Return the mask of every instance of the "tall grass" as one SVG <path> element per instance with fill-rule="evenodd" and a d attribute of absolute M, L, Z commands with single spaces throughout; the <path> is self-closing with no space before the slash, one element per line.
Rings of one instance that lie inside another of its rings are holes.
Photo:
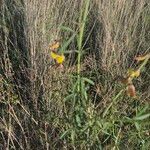
<path fill-rule="evenodd" d="M 7 0 L 0 3 L 0 31 L 1 35 L 0 40 L 0 64 L 1 62 L 0 72 L 0 149 L 76 149 L 137 149 L 148 150 L 150 147 L 150 120 L 149 122 L 150 112 L 149 102 L 150 96 L 150 89 L 149 85 L 150 75 L 149 58 L 144 63 L 138 64 L 134 59 L 135 56 L 148 54 L 150 50 L 150 40 L 149 36 L 150 22 L 150 5 L 149 1 L 145 0 L 129 1 L 131 0 L 92 0 L 94 1 L 86 0 L 42 0 L 27 0 L 23 2 L 20 0 L 11 1 Z M 128 97 L 125 91 L 126 86 L 121 84 L 117 79 L 120 77 L 125 77 L 129 68 L 137 68 L 141 65 L 141 76 L 132 80 L 136 90 L 137 98 Z M 53 43 L 54 40 L 60 40 L 61 45 L 59 49 L 66 56 L 63 70 L 58 69 L 50 56 L 49 44 Z"/>

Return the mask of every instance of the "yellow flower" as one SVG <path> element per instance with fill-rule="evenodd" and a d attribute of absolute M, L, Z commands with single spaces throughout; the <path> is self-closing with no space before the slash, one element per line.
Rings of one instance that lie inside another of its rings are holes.
<path fill-rule="evenodd" d="M 63 63 L 65 59 L 64 55 L 61 55 L 56 58 L 56 62 L 59 64 L 62 64 Z"/>
<path fill-rule="evenodd" d="M 134 73 L 134 77 L 139 77 L 140 75 L 140 70 L 136 70 Z"/>
<path fill-rule="evenodd" d="M 65 58 L 65 56 L 63 54 L 59 55 L 53 52 L 50 53 L 50 54 L 53 59 L 57 61 L 56 62 L 59 64 L 62 64 L 64 62 Z"/>
<path fill-rule="evenodd" d="M 59 56 L 53 52 L 50 53 L 50 54 L 53 59 L 55 59 Z"/>
<path fill-rule="evenodd" d="M 128 76 L 130 76 L 132 78 L 139 77 L 140 73 L 140 70 L 135 70 L 135 71 L 131 69 L 129 69 L 128 72 Z"/>

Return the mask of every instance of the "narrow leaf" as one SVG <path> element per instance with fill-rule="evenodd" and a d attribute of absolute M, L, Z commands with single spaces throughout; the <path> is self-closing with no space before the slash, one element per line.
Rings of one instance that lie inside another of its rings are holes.
<path fill-rule="evenodd" d="M 94 85 L 94 82 L 93 81 L 89 79 L 84 77 L 83 79 L 82 77 L 82 79 L 92 85 Z"/>
<path fill-rule="evenodd" d="M 72 32 L 74 33 L 75 31 L 68 27 L 64 26 L 60 26 L 60 29 L 67 31 Z"/>
<path fill-rule="evenodd" d="M 143 120 L 149 117 L 150 117 L 150 113 L 148 114 L 147 114 L 140 116 L 134 118 L 134 120 Z"/>
<path fill-rule="evenodd" d="M 63 139 L 70 131 L 71 130 L 67 130 L 63 133 L 62 134 L 60 137 L 60 139 Z"/>

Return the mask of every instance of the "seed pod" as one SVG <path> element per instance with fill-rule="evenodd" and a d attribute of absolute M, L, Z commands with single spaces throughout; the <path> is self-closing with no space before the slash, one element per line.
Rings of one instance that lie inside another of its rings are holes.
<path fill-rule="evenodd" d="M 135 86 L 133 84 L 129 84 L 126 89 L 127 95 L 134 98 L 136 97 L 136 93 Z"/>
<path fill-rule="evenodd" d="M 134 59 L 139 62 L 140 61 L 142 61 L 149 57 L 150 57 L 150 54 L 146 54 L 148 55 L 142 55 L 144 56 L 140 55 L 142 56 L 136 56 Z"/>

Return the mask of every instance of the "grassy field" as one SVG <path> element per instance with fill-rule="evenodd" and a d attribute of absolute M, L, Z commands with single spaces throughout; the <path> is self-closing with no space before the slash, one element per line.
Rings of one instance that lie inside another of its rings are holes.
<path fill-rule="evenodd" d="M 150 0 L 56 0 L 1 0 L 0 3 L 0 149 L 4 150 L 93 150 L 150 150 L 150 42 Z"/>

